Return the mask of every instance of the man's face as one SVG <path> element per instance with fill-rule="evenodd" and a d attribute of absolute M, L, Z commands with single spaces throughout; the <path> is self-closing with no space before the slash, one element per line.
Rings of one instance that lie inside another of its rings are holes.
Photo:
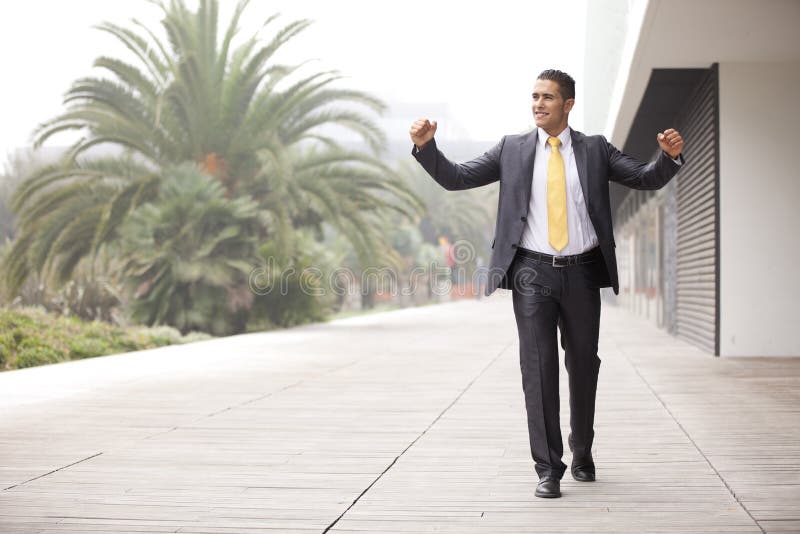
<path fill-rule="evenodd" d="M 532 110 L 534 117 L 536 126 L 541 128 L 551 135 L 558 135 L 567 125 L 569 112 L 572 108 L 574 104 L 574 99 L 569 99 L 565 101 L 561 96 L 559 84 L 554 81 L 537 79 L 534 88 L 532 96 Z"/>

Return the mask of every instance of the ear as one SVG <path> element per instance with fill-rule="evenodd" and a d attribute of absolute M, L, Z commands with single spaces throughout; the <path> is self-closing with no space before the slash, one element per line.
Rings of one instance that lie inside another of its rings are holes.
<path fill-rule="evenodd" d="M 569 113 L 573 107 L 575 102 L 576 101 L 572 98 L 565 100 L 564 107 L 564 112 Z"/>

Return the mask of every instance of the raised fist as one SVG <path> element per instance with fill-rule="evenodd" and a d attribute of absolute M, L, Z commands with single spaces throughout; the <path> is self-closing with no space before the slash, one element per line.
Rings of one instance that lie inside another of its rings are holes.
<path fill-rule="evenodd" d="M 433 138 L 437 128 L 437 122 L 426 119 L 419 119 L 412 124 L 409 132 L 412 141 L 420 150 Z"/>
<path fill-rule="evenodd" d="M 674 159 L 680 154 L 684 146 L 684 142 L 679 132 L 674 129 L 668 129 L 657 135 L 657 140 L 661 149 Z"/>

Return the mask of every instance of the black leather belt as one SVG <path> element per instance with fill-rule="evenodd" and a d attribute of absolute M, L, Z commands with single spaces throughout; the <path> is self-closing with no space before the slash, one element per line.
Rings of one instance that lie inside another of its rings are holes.
<path fill-rule="evenodd" d="M 519 247 L 516 253 L 533 260 L 551 265 L 553 267 L 567 267 L 567 266 L 593 263 L 599 259 L 600 251 L 599 246 L 581 254 L 565 256 L 554 256 L 547 254 L 533 251 Z"/>

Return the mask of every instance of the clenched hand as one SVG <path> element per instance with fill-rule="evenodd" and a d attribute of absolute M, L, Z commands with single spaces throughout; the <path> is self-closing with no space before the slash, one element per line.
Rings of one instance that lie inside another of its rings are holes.
<path fill-rule="evenodd" d="M 410 131 L 411 140 L 420 150 L 433 138 L 437 128 L 437 122 L 426 119 L 417 119 L 411 126 Z"/>
<path fill-rule="evenodd" d="M 679 132 L 674 129 L 668 129 L 657 135 L 657 140 L 661 149 L 674 159 L 678 157 L 682 150 L 684 145 L 684 142 Z"/>

